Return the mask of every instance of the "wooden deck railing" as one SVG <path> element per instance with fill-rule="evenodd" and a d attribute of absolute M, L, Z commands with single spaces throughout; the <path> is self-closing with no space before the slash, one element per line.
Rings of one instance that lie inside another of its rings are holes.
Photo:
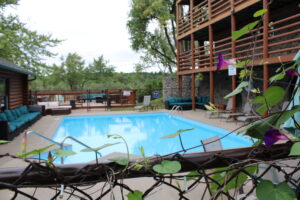
<path fill-rule="evenodd" d="M 191 23 L 190 16 L 190 12 L 187 13 L 187 14 L 183 16 L 178 19 L 178 35 L 180 35 L 190 30 Z"/>
<path fill-rule="evenodd" d="M 209 22 L 209 18 L 213 21 L 217 20 L 217 21 L 222 19 L 222 15 L 223 16 L 225 17 L 230 15 L 231 9 L 231 0 L 210 0 L 211 2 L 210 4 L 208 0 L 204 0 L 192 7 L 189 12 L 184 14 L 184 16 L 178 16 L 177 21 L 178 19 L 178 36 L 181 36 L 193 29 L 196 29 L 207 22 Z M 250 4 L 248 3 L 252 0 L 234 0 L 233 6 L 236 7 L 242 6 L 244 4 Z M 257 2 L 252 2 L 255 3 Z"/>
<path fill-rule="evenodd" d="M 277 21 L 276 21 L 272 23 L 271 24 L 269 32 L 269 56 L 272 57 L 276 57 L 284 55 L 292 54 L 293 53 L 297 53 L 300 48 L 300 13 L 297 14 Z"/>
<path fill-rule="evenodd" d="M 197 48 L 194 51 L 194 55 L 195 69 L 197 69 L 209 67 L 209 55 L 210 53 L 209 46 L 201 46 Z"/>
<path fill-rule="evenodd" d="M 195 28 L 208 21 L 208 0 L 204 0 L 204 1 L 195 6 L 192 10 L 193 15 L 193 28 Z"/>
<path fill-rule="evenodd" d="M 211 17 L 212 19 L 217 17 L 222 14 L 228 12 L 229 15 L 231 13 L 229 13 L 231 8 L 230 1 L 231 0 L 212 0 L 211 5 Z"/>
<path fill-rule="evenodd" d="M 122 106 L 135 105 L 136 103 L 136 91 L 138 90 L 82 90 L 80 91 L 29 91 L 29 95 L 32 103 L 47 101 L 58 101 L 62 103 L 63 104 L 69 104 L 71 100 L 75 100 L 77 104 L 82 103 L 92 102 L 96 104 L 82 105 L 76 107 L 80 107 L 84 108 L 88 106 L 91 107 L 106 107 L 103 105 L 97 104 L 98 103 L 96 99 L 97 98 L 93 98 L 94 94 L 104 94 L 105 98 L 104 97 L 105 101 L 109 98 L 111 99 L 111 103 L 117 105 Z"/>

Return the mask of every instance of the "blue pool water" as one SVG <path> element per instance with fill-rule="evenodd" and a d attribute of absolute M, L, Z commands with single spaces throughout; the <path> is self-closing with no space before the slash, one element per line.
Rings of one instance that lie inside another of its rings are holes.
<path fill-rule="evenodd" d="M 170 139 L 160 139 L 160 137 L 173 133 L 180 129 L 187 129 L 194 128 L 194 130 L 185 132 L 181 134 L 183 142 L 185 148 L 189 148 L 200 144 L 200 140 L 215 136 L 221 137 L 230 132 L 230 131 L 180 117 L 164 113 L 148 113 L 146 114 L 109 115 L 93 116 L 84 116 L 64 117 L 52 139 L 56 141 L 60 142 L 67 136 L 72 136 L 94 148 L 95 148 L 107 143 L 114 143 L 120 141 L 112 138 L 107 138 L 107 134 L 118 134 L 124 137 L 128 144 L 129 148 L 130 154 L 140 155 L 138 148 L 142 146 L 145 150 L 146 157 L 157 154 L 163 155 L 181 150 L 180 142 L 178 136 Z M 95 159 L 95 153 L 90 153 L 80 152 L 84 147 L 70 140 L 66 140 L 66 144 L 72 144 L 72 150 L 78 153 L 77 155 L 66 158 L 64 163 L 74 163 L 91 161 Z M 249 146 L 252 144 L 249 139 L 239 135 L 232 134 L 221 140 L 224 149 Z M 126 146 L 122 143 L 100 150 L 102 156 L 115 152 L 121 152 L 126 153 Z M 197 152 L 204 150 L 200 147 L 188 152 Z"/>

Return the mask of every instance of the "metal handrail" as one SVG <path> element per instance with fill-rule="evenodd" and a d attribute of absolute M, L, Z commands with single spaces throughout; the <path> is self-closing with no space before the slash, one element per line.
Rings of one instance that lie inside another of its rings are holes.
<path fill-rule="evenodd" d="M 64 142 L 68 139 L 70 139 L 78 143 L 87 148 L 92 149 L 91 147 L 82 142 L 71 136 L 66 136 L 60 143 L 53 140 L 47 137 L 42 135 L 42 134 L 32 131 L 28 131 L 27 133 L 28 135 L 31 134 L 35 135 L 44 139 L 54 144 L 59 146 L 61 150 L 62 149 L 63 149 L 65 143 Z M 97 154 L 101 157 L 102 157 L 101 153 L 97 151 L 94 153 Z M 64 159 L 65 158 L 61 157 L 61 164 L 64 164 Z"/>
<path fill-rule="evenodd" d="M 181 114 L 183 114 L 183 108 L 181 106 L 175 105 L 174 105 L 171 110 L 170 112 L 172 113 L 176 111 L 179 112 L 181 111 Z"/>
<path fill-rule="evenodd" d="M 70 139 L 82 145 L 83 146 L 87 147 L 85 148 L 93 149 L 91 147 L 82 142 L 71 136 L 67 136 L 62 140 L 61 145 L 61 149 L 63 147 L 64 143 L 67 139 Z M 101 157 L 102 157 L 101 153 L 97 151 L 94 152 L 99 155 Z M 63 160 L 62 161 L 63 163 Z"/>
<path fill-rule="evenodd" d="M 42 138 L 50 142 L 59 146 L 60 147 L 61 147 L 61 143 L 55 141 L 47 137 L 42 135 L 39 133 L 33 131 L 29 131 L 28 130 L 27 135 L 32 134 Z"/>

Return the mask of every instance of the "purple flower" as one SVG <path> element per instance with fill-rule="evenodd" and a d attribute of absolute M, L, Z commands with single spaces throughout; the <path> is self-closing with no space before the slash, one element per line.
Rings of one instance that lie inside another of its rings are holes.
<path fill-rule="evenodd" d="M 285 71 L 286 74 L 292 77 L 299 76 L 299 75 L 296 71 L 292 69 L 289 69 Z"/>
<path fill-rule="evenodd" d="M 225 60 L 223 57 L 221 52 L 219 53 L 218 54 L 218 62 L 217 66 L 216 71 L 220 70 L 222 67 L 230 65 L 236 64 L 235 59 Z"/>
<path fill-rule="evenodd" d="M 264 139 L 266 146 L 270 147 L 271 146 L 275 143 L 280 140 L 289 140 L 289 138 L 285 135 L 280 133 L 278 130 L 274 129 L 270 129 L 266 131 L 264 135 Z"/>

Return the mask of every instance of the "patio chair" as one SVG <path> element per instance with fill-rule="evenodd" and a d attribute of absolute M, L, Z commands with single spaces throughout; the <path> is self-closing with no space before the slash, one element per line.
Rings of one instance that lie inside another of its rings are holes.
<path fill-rule="evenodd" d="M 214 117 L 219 118 L 221 114 L 228 113 L 232 113 L 232 98 L 229 98 L 227 102 L 227 104 L 225 110 L 218 110 L 218 112 L 213 112 L 209 111 L 210 113 L 209 118 L 213 118 Z"/>
<path fill-rule="evenodd" d="M 245 122 L 243 123 L 251 122 L 255 120 L 261 119 L 262 117 L 263 116 L 255 115 L 246 115 L 242 116 L 238 116 L 236 119 L 238 121 Z M 289 103 L 288 101 L 284 101 L 282 105 L 282 106 L 281 110 L 284 111 L 287 107 Z"/>
<path fill-rule="evenodd" d="M 227 113 L 221 114 L 221 116 L 219 117 L 223 118 L 227 119 L 227 120 L 231 118 L 236 117 L 245 116 L 254 117 L 254 115 L 250 112 L 252 112 L 250 103 L 248 102 L 246 102 L 243 108 L 243 111 L 242 112 L 232 113 Z"/>
<path fill-rule="evenodd" d="M 148 109 L 149 105 L 150 107 L 151 96 L 149 95 L 145 96 L 144 95 L 143 104 L 143 105 L 136 106 L 133 108 L 137 110 Z"/>
<path fill-rule="evenodd" d="M 220 139 L 218 136 L 216 136 L 202 140 L 201 141 L 201 142 L 203 146 L 203 148 L 205 152 L 212 151 L 216 151 L 224 149 L 222 147 L 222 145 Z"/>

